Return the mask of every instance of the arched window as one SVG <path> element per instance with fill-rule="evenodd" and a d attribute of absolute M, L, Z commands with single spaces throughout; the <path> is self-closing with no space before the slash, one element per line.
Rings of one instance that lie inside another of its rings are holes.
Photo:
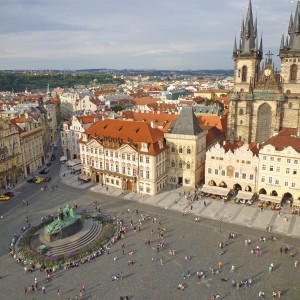
<path fill-rule="evenodd" d="M 297 70 L 298 68 L 296 64 L 294 64 L 291 66 L 290 73 L 290 80 L 293 81 L 297 80 Z"/>
<path fill-rule="evenodd" d="M 244 115 L 244 111 L 241 107 L 241 109 L 239 109 L 239 115 Z"/>
<path fill-rule="evenodd" d="M 187 169 L 190 169 L 191 167 L 190 162 L 187 162 Z"/>
<path fill-rule="evenodd" d="M 190 147 L 187 147 L 187 154 L 191 154 L 191 150 Z"/>
<path fill-rule="evenodd" d="M 182 153 L 183 151 L 181 146 L 179 146 L 179 153 Z"/>
<path fill-rule="evenodd" d="M 175 167 L 175 163 L 173 159 L 171 162 L 171 167 Z"/>
<path fill-rule="evenodd" d="M 179 161 L 179 168 L 182 168 L 182 161 Z"/>
<path fill-rule="evenodd" d="M 175 150 L 175 149 L 174 145 L 172 145 L 171 149 L 171 153 L 172 151 L 174 154 Z"/>
<path fill-rule="evenodd" d="M 242 68 L 242 82 L 246 82 L 247 80 L 247 68 L 248 67 L 244 66 Z"/>
<path fill-rule="evenodd" d="M 240 68 L 238 71 L 238 76 L 240 79 L 241 72 Z"/>

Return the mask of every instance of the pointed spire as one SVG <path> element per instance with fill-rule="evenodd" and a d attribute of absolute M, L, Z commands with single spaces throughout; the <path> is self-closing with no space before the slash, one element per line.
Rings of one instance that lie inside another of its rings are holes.
<path fill-rule="evenodd" d="M 234 42 L 233 54 L 237 54 L 237 45 L 236 36 Z"/>
<path fill-rule="evenodd" d="M 255 51 L 255 41 L 257 30 L 257 21 L 255 25 L 254 24 L 253 20 L 252 5 L 251 0 L 249 0 L 249 4 L 247 14 L 245 21 L 242 26 L 241 34 L 242 44 L 242 49 L 241 49 L 243 53 L 249 53 L 249 54 Z"/>
<path fill-rule="evenodd" d="M 285 47 L 289 47 L 289 40 L 287 35 L 286 40 L 286 42 Z"/>
<path fill-rule="evenodd" d="M 257 36 L 257 17 L 256 17 L 254 25 L 254 35 L 256 39 Z"/>
<path fill-rule="evenodd" d="M 294 32 L 296 33 L 300 33 L 300 19 L 299 21 L 300 15 L 300 2 L 298 1 L 297 7 L 295 15 L 294 24 L 293 29 L 294 27 Z"/>
<path fill-rule="evenodd" d="M 284 49 L 284 34 L 282 34 L 281 42 L 280 46 L 280 50 Z"/>
<path fill-rule="evenodd" d="M 291 34 L 293 26 L 293 17 L 291 12 L 290 19 L 288 29 L 288 34 Z"/>
<path fill-rule="evenodd" d="M 261 34 L 261 37 L 260 46 L 259 51 L 262 58 L 263 55 L 263 39 Z"/>

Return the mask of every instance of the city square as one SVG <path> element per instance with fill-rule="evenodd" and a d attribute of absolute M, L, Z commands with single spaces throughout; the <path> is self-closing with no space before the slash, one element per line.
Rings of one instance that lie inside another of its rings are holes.
<path fill-rule="evenodd" d="M 59 297 L 63 299 L 76 299 L 82 289 L 82 285 L 86 285 L 86 290 L 82 294 L 82 299 L 120 299 L 120 296 L 127 296 L 131 299 L 184 299 L 210 299 L 214 295 L 220 294 L 220 299 L 255 299 L 260 291 L 266 292 L 266 299 L 271 298 L 273 292 L 281 291 L 282 299 L 297 299 L 298 290 L 297 281 L 299 270 L 295 265 L 297 258 L 300 244 L 297 236 L 285 235 L 281 234 L 279 225 L 269 232 L 260 219 L 260 215 L 267 223 L 272 219 L 273 223 L 279 219 L 284 220 L 284 216 L 274 218 L 269 211 L 260 212 L 260 208 L 253 208 L 256 212 L 256 226 L 243 226 L 230 222 L 231 214 L 235 211 L 229 208 L 231 203 L 222 204 L 219 200 L 204 199 L 194 202 L 192 211 L 184 196 L 179 197 L 180 190 L 167 189 L 159 195 L 164 201 L 151 200 L 158 203 L 162 206 L 141 203 L 152 199 L 128 194 L 116 197 L 111 195 L 122 192 L 115 189 L 89 184 L 85 186 L 74 181 L 75 177 L 62 168 L 59 175 L 51 184 L 59 186 L 53 191 L 43 191 L 39 189 L 28 198 L 29 206 L 23 206 L 21 199 L 29 187 L 25 182 L 23 193 L 17 194 L 15 207 L 4 214 L 0 224 L 6 228 L 4 242 L 1 246 L 1 290 L 7 299 L 35 298 L 55 299 Z M 77 205 L 78 209 L 95 210 L 95 200 L 100 209 L 123 221 L 127 229 L 125 237 L 110 247 L 109 254 L 105 253 L 96 259 L 81 266 L 67 270 L 56 270 L 51 276 L 51 282 L 47 282 L 44 274 L 38 270 L 26 275 L 22 265 L 16 263 L 13 258 L 8 256 L 10 237 L 24 225 L 26 215 L 32 224 L 36 223 L 45 215 L 56 213 L 58 207 L 68 203 Z M 31 285 L 36 277 L 38 281 L 38 291 L 24 295 L 24 287 Z M 232 279 L 236 282 L 250 281 L 247 287 L 243 283 L 239 289 L 232 286 Z M 158 228 L 163 231 L 164 246 L 157 249 L 160 240 Z M 289 246 L 288 254 L 280 253 L 280 247 Z M 261 256 L 250 251 L 258 246 L 261 250 Z M 122 279 L 112 281 L 113 276 L 122 273 Z M 206 278 L 198 279 L 197 272 L 203 272 Z M 293 226 L 299 220 L 291 219 L 289 226 Z M 269 275 L 268 266 L 274 264 L 274 268 Z M 176 289 L 180 283 L 184 285 L 184 290 Z M 230 232 L 236 234 L 234 239 L 229 237 Z M 250 245 L 245 245 L 245 240 L 251 240 Z M 270 236 L 274 236 L 277 240 L 271 241 Z M 150 245 L 146 244 L 144 240 L 150 240 Z M 221 207 L 216 208 L 216 200 Z M 261 237 L 265 238 L 266 242 L 260 241 Z M 133 261 L 133 265 L 128 265 L 128 261 Z M 140 231 L 137 229 L 141 220 Z M 296 255 L 291 258 L 291 251 Z M 46 293 L 42 294 L 43 285 Z M 219 269 L 219 261 L 223 265 Z M 219 242 L 223 243 L 221 250 Z M 230 272 L 233 264 L 234 271 Z"/>

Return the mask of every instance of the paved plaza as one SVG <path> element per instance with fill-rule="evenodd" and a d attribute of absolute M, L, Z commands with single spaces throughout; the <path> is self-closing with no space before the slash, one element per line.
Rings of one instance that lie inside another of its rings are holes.
<path fill-rule="evenodd" d="M 299 290 L 298 279 L 300 275 L 300 266 L 295 267 L 295 260 L 299 259 L 298 253 L 300 246 L 298 217 L 293 216 L 287 223 L 282 214 L 279 218 L 275 212 L 267 210 L 261 212 L 256 206 L 250 207 L 230 203 L 224 204 L 218 200 L 204 199 L 208 205 L 204 206 L 203 201 L 194 202 L 192 211 L 183 194 L 183 189 L 167 189 L 155 196 L 148 196 L 131 193 L 124 193 L 120 190 L 87 184 L 82 184 L 63 167 L 61 171 L 61 179 L 53 182 L 58 184 L 58 188 L 53 191 L 44 192 L 37 188 L 29 197 L 30 205 L 23 208 L 21 203 L 6 213 L 0 221 L 1 230 L 0 261 L 0 286 L 3 299 L 76 299 L 76 294 L 79 299 L 116 299 L 126 295 L 131 299 L 211 299 L 212 295 L 220 294 L 220 299 L 258 299 L 258 291 L 264 291 L 267 299 L 272 299 L 272 292 L 282 290 L 282 299 L 299 299 Z M 44 273 L 37 270 L 30 274 L 25 274 L 23 267 L 15 262 L 7 253 L 10 238 L 25 222 L 26 215 L 33 224 L 39 222 L 42 216 L 57 212 L 58 207 L 66 203 L 77 204 L 80 209 L 93 210 L 95 200 L 102 210 L 110 212 L 116 217 L 124 220 L 127 231 L 126 236 L 111 247 L 110 254 L 106 254 L 77 268 L 55 271 L 50 282 L 46 281 Z M 33 283 L 35 277 L 38 281 L 39 291 L 25 296 L 22 289 Z M 251 279 L 251 285 L 238 289 L 231 286 L 231 281 L 243 281 Z M 160 240 L 158 228 L 163 230 L 164 247 L 156 248 Z M 141 230 L 134 231 L 129 222 L 137 226 L 143 217 L 147 218 L 141 225 Z M 257 256 L 250 251 L 258 245 L 263 253 Z M 290 247 L 287 254 L 280 253 L 279 248 L 286 245 Z M 112 276 L 122 272 L 123 279 L 112 281 Z M 196 273 L 202 271 L 206 274 L 206 278 L 198 280 Z M 80 298 L 80 289 L 84 283 L 87 288 Z M 186 287 L 183 291 L 176 288 L 180 282 Z M 265 229 L 270 223 L 273 227 L 273 231 L 269 232 Z M 235 232 L 235 239 L 229 239 L 229 232 Z M 41 286 L 46 287 L 46 293 L 42 295 Z M 245 239 L 251 240 L 250 246 L 245 245 Z M 270 274 L 268 269 L 271 263 L 274 267 Z M 270 235 L 276 236 L 276 241 L 271 241 Z M 261 236 L 266 237 L 266 242 L 260 241 Z M 134 261 L 133 265 L 128 266 L 128 260 Z M 220 260 L 223 266 L 217 271 Z M 170 250 L 175 250 L 175 255 L 170 255 Z M 296 253 L 295 257 L 290 256 L 291 251 Z M 150 241 L 150 245 L 145 244 L 145 239 Z M 199 216 L 199 222 L 195 221 L 195 216 Z M 223 250 L 219 246 L 219 242 L 223 243 Z M 233 264 L 236 270 L 230 272 Z M 187 216 L 182 214 L 187 210 Z M 211 269 L 217 273 L 213 275 Z M 134 254 L 128 255 L 131 250 Z"/>

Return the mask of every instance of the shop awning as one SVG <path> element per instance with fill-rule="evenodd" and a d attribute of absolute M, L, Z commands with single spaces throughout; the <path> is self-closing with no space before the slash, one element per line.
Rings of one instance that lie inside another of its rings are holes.
<path fill-rule="evenodd" d="M 271 201 L 269 202 L 280 204 L 282 200 L 283 199 L 277 196 L 274 196 L 262 194 L 259 195 L 259 200 L 264 201 Z"/>
<path fill-rule="evenodd" d="M 225 196 L 227 196 L 230 190 L 229 188 L 224 188 L 216 186 L 204 185 L 203 186 L 201 190 L 201 192 L 208 193 L 216 195 Z"/>
<path fill-rule="evenodd" d="M 67 157 L 65 156 L 61 156 L 60 159 L 60 161 L 67 161 Z"/>
<path fill-rule="evenodd" d="M 80 160 L 70 160 L 65 164 L 71 167 L 75 166 L 81 163 Z"/>
<path fill-rule="evenodd" d="M 91 179 L 91 177 L 87 175 L 81 174 L 79 174 L 78 179 L 80 180 L 87 181 Z"/>
<path fill-rule="evenodd" d="M 72 170 L 76 171 L 81 169 L 82 168 L 82 164 L 78 164 L 78 165 L 72 167 Z"/>
<path fill-rule="evenodd" d="M 248 192 L 239 190 L 237 195 L 236 197 L 241 199 L 248 200 L 249 200 L 253 197 L 253 193 L 252 192 Z"/>

